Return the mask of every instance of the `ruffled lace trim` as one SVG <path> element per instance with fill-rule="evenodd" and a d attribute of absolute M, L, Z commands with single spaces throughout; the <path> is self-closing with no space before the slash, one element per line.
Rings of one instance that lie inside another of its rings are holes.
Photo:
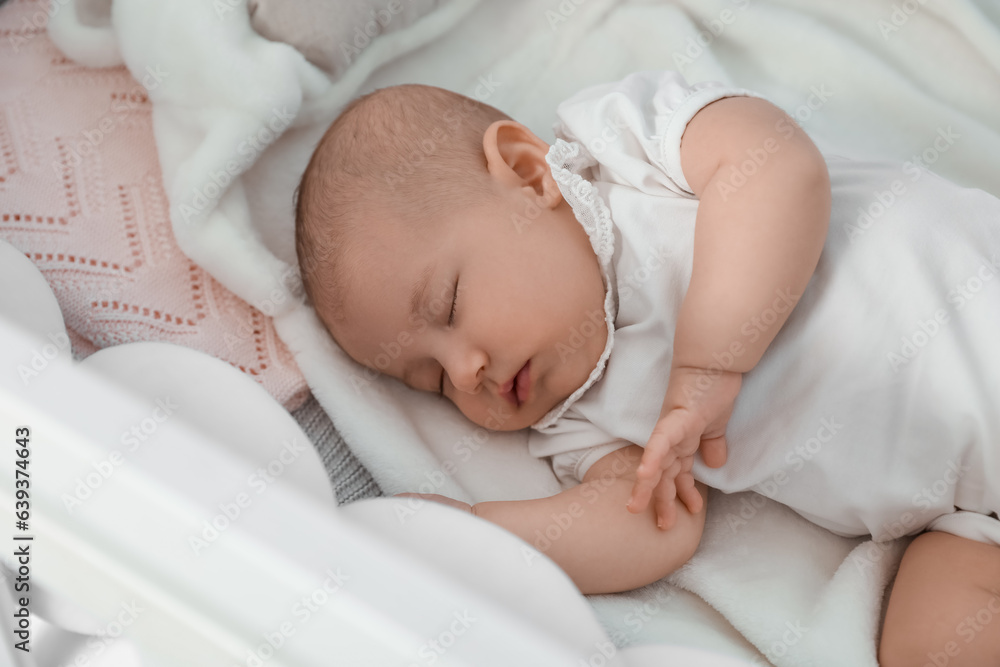
<path fill-rule="evenodd" d="M 580 143 L 557 139 L 545 156 L 554 178 L 563 196 L 588 235 L 593 249 L 597 255 L 606 291 L 604 306 L 608 334 L 605 349 L 585 383 L 531 427 L 541 431 L 551 426 L 602 376 L 612 349 L 617 306 L 614 294 L 614 272 L 612 264 L 614 249 L 614 239 L 611 215 L 594 184 L 580 174 L 598 163 Z"/>

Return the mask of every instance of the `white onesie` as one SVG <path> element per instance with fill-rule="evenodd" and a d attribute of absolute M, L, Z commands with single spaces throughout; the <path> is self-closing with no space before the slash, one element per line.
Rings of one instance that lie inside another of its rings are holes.
<path fill-rule="evenodd" d="M 889 539 L 930 527 L 1000 546 L 1000 364 L 1000 200 L 982 190 L 962 188 L 915 164 L 858 161 L 826 155 L 833 195 L 829 231 L 817 269 L 802 295 L 776 292 L 772 306 L 740 329 L 747 343 L 755 341 L 798 296 L 797 306 L 756 367 L 746 374 L 727 429 L 729 459 L 722 468 L 710 469 L 696 456 L 694 478 L 727 493 L 751 489 L 785 504 L 808 519 L 840 535 Z M 690 278 L 697 203 L 680 167 L 680 138 L 688 122 L 704 106 L 723 97 L 759 94 L 714 83 L 688 85 L 676 71 L 643 71 L 616 82 L 587 88 L 557 108 L 556 141 L 546 157 L 561 191 L 589 235 L 605 279 L 608 346 L 586 383 L 531 428 L 528 447 L 535 457 L 549 457 L 563 487 L 579 483 L 592 463 L 627 444 L 645 445 L 658 418 L 668 382 L 675 323 Z M 729 182 L 738 187 L 770 153 L 762 146 L 730 174 Z M 570 333 L 562 354 L 574 354 L 573 339 L 593 333 L 586 325 Z M 790 129 L 778 124 L 774 139 L 788 138 Z M 723 369 L 730 362 L 722 350 L 716 358 Z"/>

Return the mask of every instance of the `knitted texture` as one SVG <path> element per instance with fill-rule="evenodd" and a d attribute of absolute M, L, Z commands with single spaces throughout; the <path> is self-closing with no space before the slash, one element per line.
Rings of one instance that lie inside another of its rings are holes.
<path fill-rule="evenodd" d="M 107 346 L 140 341 L 163 341 L 194 348 L 220 358 L 249 375 L 290 411 L 303 403 L 309 390 L 290 352 L 276 334 L 271 319 L 230 292 L 184 255 L 174 240 L 153 133 L 148 88 L 155 86 L 160 73 L 148 72 L 137 82 L 124 67 L 89 70 L 66 59 L 47 37 L 47 1 L 11 0 L 0 11 L 0 236 L 35 262 L 56 295 L 77 359 Z M 57 2 L 55 11 L 72 11 Z"/>
<path fill-rule="evenodd" d="M 338 504 L 347 504 L 364 498 L 384 496 L 380 488 L 368 471 L 354 456 L 315 397 L 310 395 L 308 399 L 293 415 L 318 452 L 330 479 Z"/>

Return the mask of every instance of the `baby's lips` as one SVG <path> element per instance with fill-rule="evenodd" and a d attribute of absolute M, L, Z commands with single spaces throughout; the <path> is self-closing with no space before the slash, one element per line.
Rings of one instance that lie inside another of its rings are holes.
<path fill-rule="evenodd" d="M 530 358 L 513 378 L 499 388 L 499 394 L 514 407 L 518 407 L 528 396 L 530 385 Z"/>
<path fill-rule="evenodd" d="M 518 402 L 523 403 L 529 396 L 529 391 L 531 386 L 530 365 L 530 358 L 515 377 L 515 383 Z"/>
<path fill-rule="evenodd" d="M 517 407 L 517 397 L 513 390 L 514 381 L 513 380 L 506 383 L 501 387 L 500 396 L 510 404 L 515 407 Z"/>

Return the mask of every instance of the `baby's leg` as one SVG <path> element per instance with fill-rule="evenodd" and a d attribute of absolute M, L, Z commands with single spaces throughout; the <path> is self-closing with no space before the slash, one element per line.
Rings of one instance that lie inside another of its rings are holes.
<path fill-rule="evenodd" d="M 1000 547 L 940 532 L 927 532 L 917 537 L 905 551 L 890 597 L 879 648 L 880 667 L 1000 667 Z"/>

